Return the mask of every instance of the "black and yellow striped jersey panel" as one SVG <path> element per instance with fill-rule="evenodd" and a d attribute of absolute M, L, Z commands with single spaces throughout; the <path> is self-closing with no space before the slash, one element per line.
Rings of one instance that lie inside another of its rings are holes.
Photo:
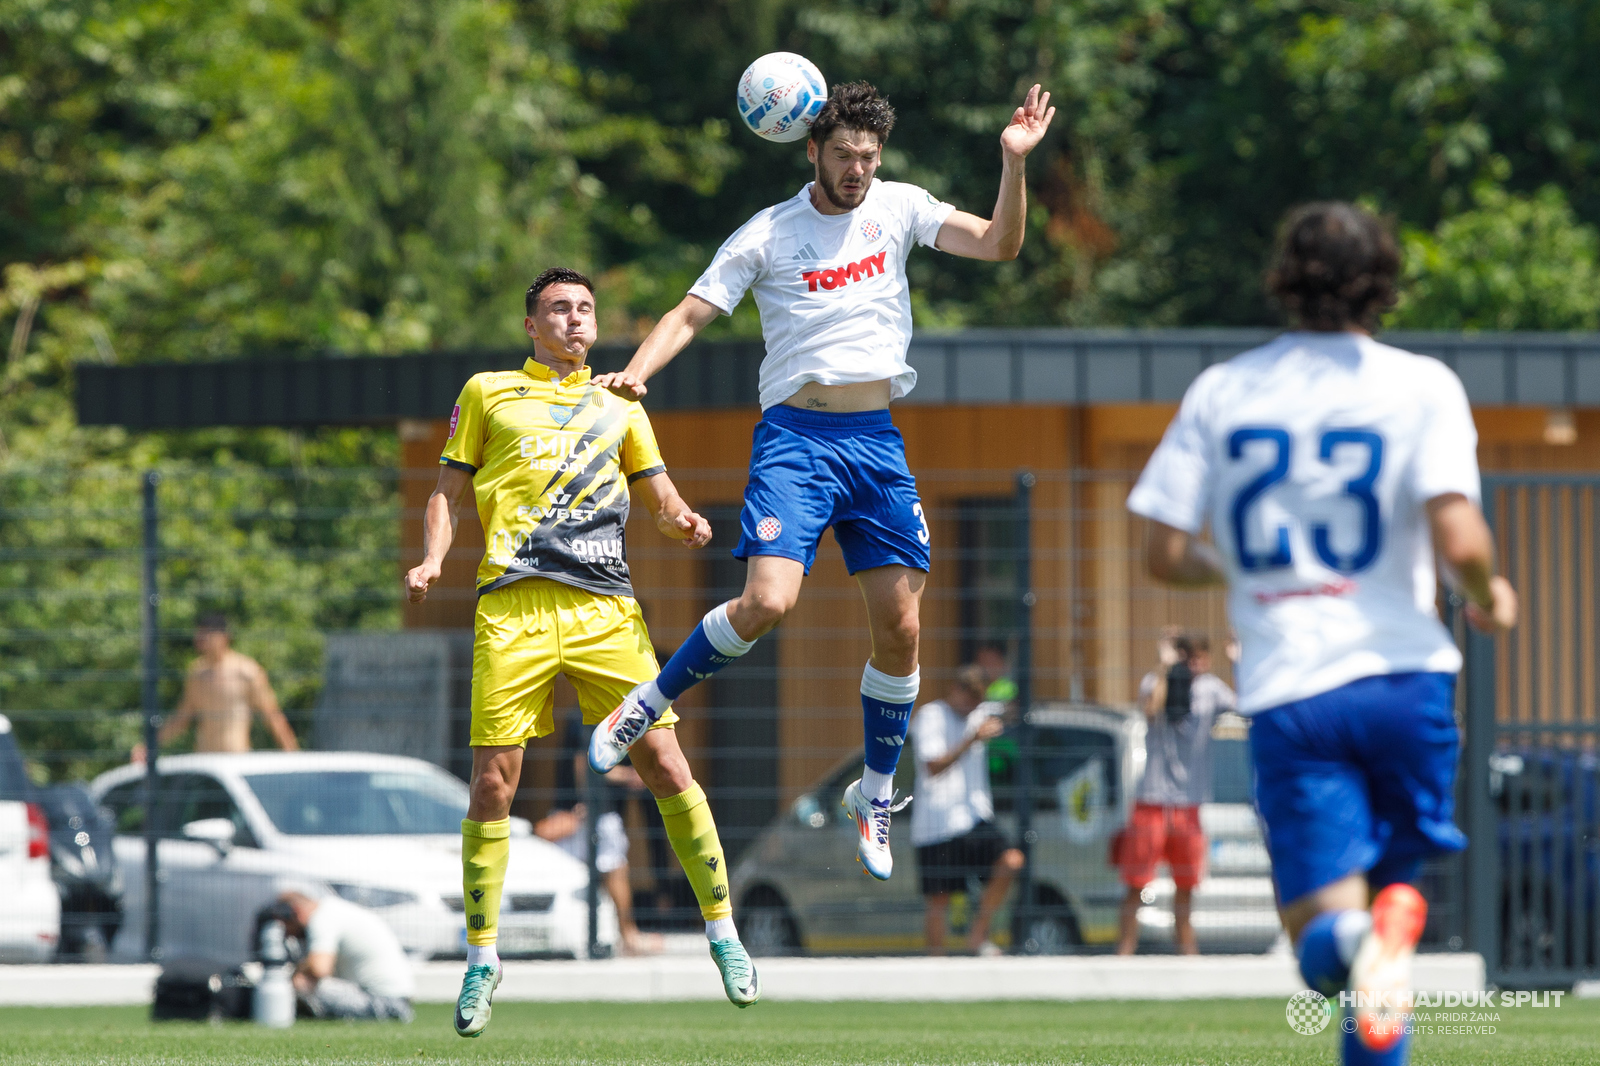
<path fill-rule="evenodd" d="M 601 594 L 632 595 L 624 545 L 624 528 L 629 512 L 628 483 L 665 470 L 648 418 L 642 406 L 590 385 L 589 367 L 558 379 L 554 370 L 529 359 L 522 370 L 475 374 L 464 387 L 451 418 L 451 432 L 439 463 L 470 473 L 487 544 L 476 580 L 480 594 L 525 576 L 545 577 Z"/>

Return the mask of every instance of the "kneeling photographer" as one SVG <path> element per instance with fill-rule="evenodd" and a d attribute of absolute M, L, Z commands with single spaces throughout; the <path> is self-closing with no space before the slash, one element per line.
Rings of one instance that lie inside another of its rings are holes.
<path fill-rule="evenodd" d="M 336 896 L 314 897 L 301 891 L 283 892 L 269 915 L 283 922 L 286 934 L 300 939 L 304 951 L 295 968 L 293 982 L 301 1007 L 314 1017 L 412 1021 L 413 971 L 394 932 L 380 916 Z"/>
<path fill-rule="evenodd" d="M 1154 879 L 1159 862 L 1166 861 L 1174 882 L 1174 945 L 1181 954 L 1198 954 L 1198 947 L 1191 920 L 1192 891 L 1204 876 L 1207 845 L 1200 823 L 1200 805 L 1213 797 L 1209 740 L 1217 716 L 1236 707 L 1236 693 L 1210 671 L 1210 644 L 1205 634 L 1176 631 L 1167 631 L 1158 645 L 1159 668 L 1142 678 L 1139 701 L 1147 721 L 1145 769 L 1130 822 L 1118 838 L 1114 860 L 1128 889 L 1121 907 L 1118 954 L 1130 955 L 1138 948 L 1138 915 L 1143 889 Z"/>

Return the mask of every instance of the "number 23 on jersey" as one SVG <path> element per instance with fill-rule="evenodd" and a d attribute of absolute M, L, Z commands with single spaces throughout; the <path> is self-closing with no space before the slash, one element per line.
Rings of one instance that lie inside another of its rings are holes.
<path fill-rule="evenodd" d="M 1361 473 L 1343 484 L 1341 499 L 1348 499 L 1357 531 L 1355 537 L 1339 536 L 1340 543 L 1356 542 L 1354 550 L 1343 554 L 1335 548 L 1335 537 L 1329 521 L 1313 520 L 1308 527 L 1314 553 L 1323 564 L 1342 574 L 1355 574 L 1372 566 L 1382 548 L 1384 533 L 1383 515 L 1374 489 L 1384 462 L 1384 441 L 1380 435 L 1366 428 L 1332 428 L 1323 430 L 1315 441 L 1316 460 L 1329 465 L 1342 460 L 1349 449 L 1365 453 L 1365 466 Z M 1289 476 L 1295 441 L 1287 429 L 1275 426 L 1252 426 L 1236 428 L 1227 439 L 1227 460 L 1232 463 L 1270 461 L 1268 466 L 1239 489 L 1228 508 L 1229 525 L 1240 568 L 1248 573 L 1291 567 L 1292 563 L 1290 529 L 1281 524 L 1268 532 L 1265 550 L 1257 550 L 1247 538 L 1252 509 Z"/>

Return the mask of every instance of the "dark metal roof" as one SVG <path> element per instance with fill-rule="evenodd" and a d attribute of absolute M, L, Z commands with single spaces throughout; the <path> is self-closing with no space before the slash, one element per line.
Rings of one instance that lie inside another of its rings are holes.
<path fill-rule="evenodd" d="M 525 351 L 453 351 L 370 357 L 245 358 L 218 362 L 109 365 L 86 363 L 77 366 L 77 413 L 81 424 L 118 425 L 137 430 L 212 426 L 364 424 L 446 416 L 462 384 L 475 372 L 521 366 Z M 1008 403 L 1061 404 L 1176 401 L 1201 369 L 1256 345 L 1276 334 L 1271 330 L 1149 330 L 984 329 L 914 338 L 908 359 L 919 372 L 919 384 L 903 403 Z M 1600 334 L 1515 333 L 1463 334 L 1394 332 L 1383 335 L 1385 342 L 1440 358 L 1459 373 L 1473 402 L 1480 405 L 1600 406 Z M 749 340 L 695 342 L 652 382 L 646 406 L 653 410 L 717 409 L 755 404 L 762 343 Z M 590 355 L 597 372 L 623 367 L 633 349 L 621 345 L 597 347 Z"/>

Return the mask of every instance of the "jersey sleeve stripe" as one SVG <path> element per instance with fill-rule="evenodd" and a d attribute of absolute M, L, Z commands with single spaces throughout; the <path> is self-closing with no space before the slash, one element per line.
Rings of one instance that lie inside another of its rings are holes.
<path fill-rule="evenodd" d="M 439 463 L 442 465 L 463 471 L 470 475 L 477 473 L 478 468 L 468 463 L 445 456 L 441 456 Z"/>
<path fill-rule="evenodd" d="M 643 478 L 665 473 L 666 469 L 664 465 L 659 464 L 654 466 L 632 473 L 627 476 L 627 480 L 630 485 Z"/>

